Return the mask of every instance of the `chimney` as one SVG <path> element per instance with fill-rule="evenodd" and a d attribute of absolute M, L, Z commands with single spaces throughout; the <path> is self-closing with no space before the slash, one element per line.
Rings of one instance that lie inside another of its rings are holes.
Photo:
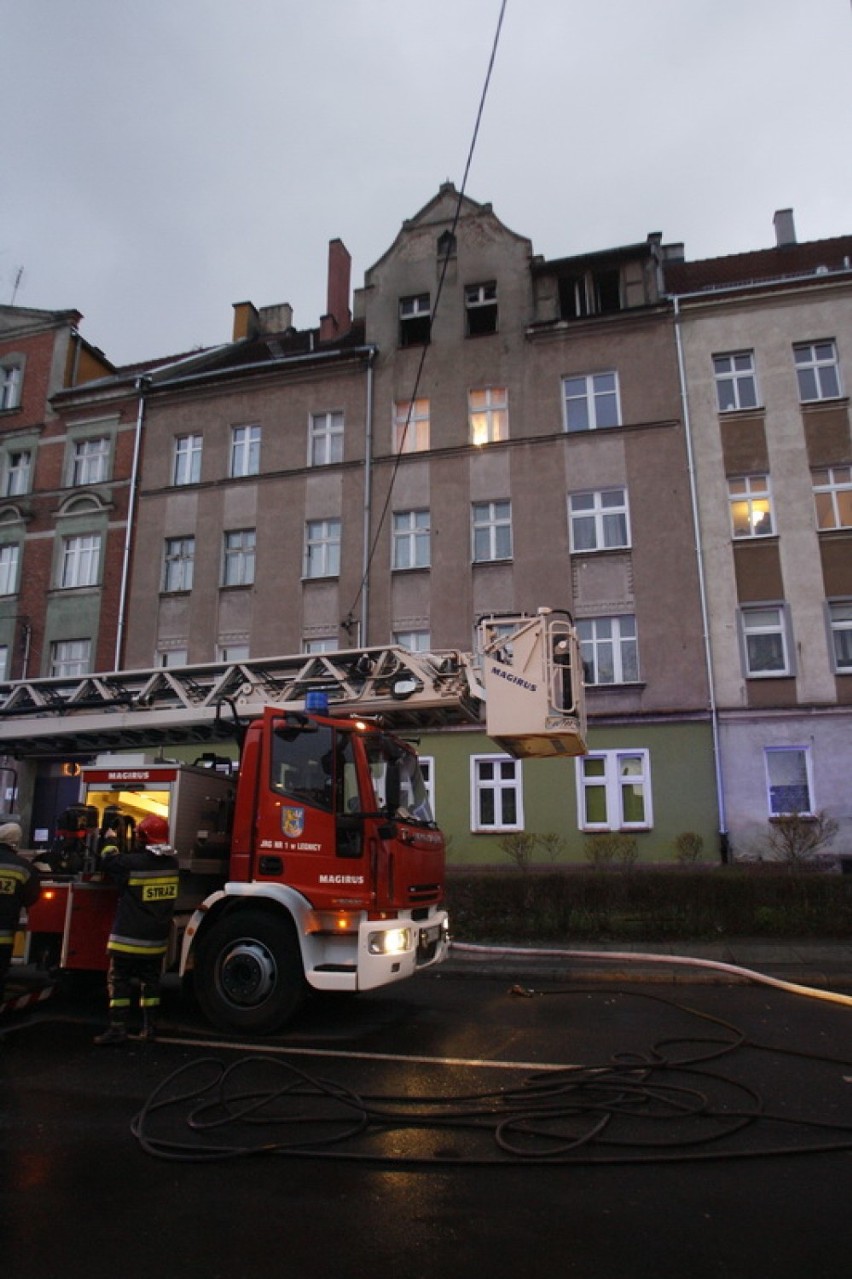
<path fill-rule="evenodd" d="M 233 304 L 234 312 L 232 342 L 255 337 L 259 330 L 260 325 L 258 312 L 250 300 Z"/>
<path fill-rule="evenodd" d="M 352 327 L 352 318 L 349 305 L 351 266 L 351 257 L 340 238 L 329 241 L 328 267 L 327 312 L 321 317 L 319 340 L 322 342 L 344 337 Z"/>
<path fill-rule="evenodd" d="M 776 247 L 781 248 L 797 244 L 794 220 L 794 214 L 792 209 L 784 209 L 775 212 L 773 220 L 776 237 Z"/>

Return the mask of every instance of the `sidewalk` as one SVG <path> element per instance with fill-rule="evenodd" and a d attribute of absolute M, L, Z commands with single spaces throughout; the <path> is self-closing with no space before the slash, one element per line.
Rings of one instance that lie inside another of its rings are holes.
<path fill-rule="evenodd" d="M 685 984 L 708 982 L 720 984 L 748 981 L 751 972 L 777 980 L 834 991 L 852 991 L 852 939 L 765 940 L 742 938 L 716 942 L 628 943 L 582 943 L 543 947 L 476 945 L 455 940 L 441 971 L 470 975 L 495 976 L 523 982 L 533 978 L 555 981 L 655 982 Z M 720 965 L 745 970 L 743 974 L 711 966 Z"/>

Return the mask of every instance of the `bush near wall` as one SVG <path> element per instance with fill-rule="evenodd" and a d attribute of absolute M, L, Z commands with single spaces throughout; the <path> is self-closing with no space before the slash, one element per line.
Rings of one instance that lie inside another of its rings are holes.
<path fill-rule="evenodd" d="M 591 869 L 578 868 L 527 870 L 475 867 L 448 867 L 447 899 L 452 937 L 460 941 L 554 943 L 601 940 L 716 939 L 734 937 L 852 937 L 852 876 L 756 865 L 747 867 Z"/>

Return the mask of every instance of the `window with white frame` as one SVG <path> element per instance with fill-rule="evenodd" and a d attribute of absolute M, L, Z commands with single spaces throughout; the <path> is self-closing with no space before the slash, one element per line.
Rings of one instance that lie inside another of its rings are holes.
<path fill-rule="evenodd" d="M 762 677 L 792 674 L 790 655 L 791 648 L 788 633 L 788 618 L 786 608 L 782 605 L 760 605 L 744 607 L 740 610 L 740 618 L 744 657 L 745 674 L 749 677 Z"/>
<path fill-rule="evenodd" d="M 834 340 L 825 340 L 816 342 L 796 344 L 793 348 L 800 401 L 804 403 L 836 398 L 842 394 L 837 350 Z"/>
<path fill-rule="evenodd" d="M 471 829 L 478 832 L 523 830 L 522 773 L 520 761 L 501 755 L 471 756 Z"/>
<path fill-rule="evenodd" d="M 230 644 L 220 644 L 218 647 L 218 659 L 220 662 L 237 663 L 249 660 L 250 650 L 248 643 Z"/>
<path fill-rule="evenodd" d="M 852 600 L 828 601 L 829 623 L 835 672 L 842 674 L 852 674 Z"/>
<path fill-rule="evenodd" d="M 304 577 L 309 578 L 319 578 L 339 575 L 340 570 L 341 520 L 331 519 L 308 521 L 306 528 L 305 559 Z"/>
<path fill-rule="evenodd" d="M 587 685 L 604 685 L 634 682 L 639 680 L 638 651 L 635 616 L 626 614 L 604 617 L 577 619 L 576 625 L 581 651 L 584 673 L 584 680 Z"/>
<path fill-rule="evenodd" d="M 322 654 L 336 651 L 339 647 L 337 635 L 328 635 L 326 636 L 317 636 L 304 639 L 302 645 L 302 652 L 309 654 Z"/>
<path fill-rule="evenodd" d="M 235 478 L 258 474 L 259 470 L 260 457 L 261 429 L 259 425 L 232 427 L 230 477 Z"/>
<path fill-rule="evenodd" d="M 756 374 L 753 350 L 713 355 L 713 362 L 718 408 L 720 412 L 726 412 L 754 408 L 759 404 Z"/>
<path fill-rule="evenodd" d="M 0 546 L 0 596 L 15 594 L 18 589 L 19 544 L 15 543 L 7 543 Z"/>
<path fill-rule="evenodd" d="M 201 476 L 202 446 L 202 437 L 199 433 L 175 437 L 174 443 L 173 468 L 173 485 L 179 486 L 199 483 Z"/>
<path fill-rule="evenodd" d="M 110 440 L 106 437 L 92 439 L 76 440 L 73 446 L 72 471 L 71 483 L 75 486 L 85 486 L 104 482 L 108 477 L 110 449 Z"/>
<path fill-rule="evenodd" d="M 412 401 L 395 401 L 394 406 L 394 452 L 401 453 L 427 451 L 430 446 L 430 403 L 428 398 L 419 398 Z"/>
<path fill-rule="evenodd" d="M 768 810 L 770 818 L 794 815 L 811 815 L 813 811 L 812 763 L 810 749 L 806 747 L 787 746 L 783 747 L 767 747 L 764 752 L 767 782 Z"/>
<path fill-rule="evenodd" d="M 399 302 L 399 345 L 403 347 L 429 344 L 431 333 L 431 305 L 429 292 L 401 298 Z"/>
<path fill-rule="evenodd" d="M 495 281 L 465 287 L 465 307 L 467 336 L 473 336 L 496 333 L 498 325 L 497 287 Z"/>
<path fill-rule="evenodd" d="M 413 652 L 430 652 L 431 638 L 430 631 L 426 629 L 413 630 L 398 630 L 393 632 L 393 644 L 407 649 Z"/>
<path fill-rule="evenodd" d="M 579 824 L 581 829 L 590 831 L 603 830 L 650 829 L 653 824 L 650 764 L 650 755 L 648 749 L 594 751 L 576 761 Z"/>
<path fill-rule="evenodd" d="M 22 372 L 20 365 L 16 363 L 11 363 L 0 366 L 0 411 L 9 410 L 19 407 L 21 398 Z"/>
<path fill-rule="evenodd" d="M 224 586 L 244 586 L 254 584 L 255 575 L 256 531 L 252 529 L 225 531 L 223 554 L 223 574 L 222 581 Z"/>
<path fill-rule="evenodd" d="M 732 531 L 734 539 L 741 538 L 766 536 L 774 533 L 771 498 L 768 475 L 752 475 L 740 477 L 729 478 L 728 484 Z"/>
<path fill-rule="evenodd" d="M 318 466 L 343 462 L 344 416 L 342 411 L 331 411 L 311 415 L 309 430 L 309 465 Z"/>
<path fill-rule="evenodd" d="M 834 466 L 813 470 L 812 479 L 816 508 L 817 526 L 820 530 L 852 527 L 852 466 Z"/>
<path fill-rule="evenodd" d="M 619 426 L 621 421 L 617 372 L 600 373 L 567 377 L 563 379 L 565 428 L 569 433 Z"/>
<path fill-rule="evenodd" d="M 87 639 L 60 640 L 51 644 L 50 655 L 50 674 L 54 677 L 78 677 L 89 673 L 91 660 L 91 641 Z"/>
<path fill-rule="evenodd" d="M 9 646 L 4 644 L 0 646 L 0 680 L 6 681 L 9 677 Z"/>
<path fill-rule="evenodd" d="M 63 540 L 62 556 L 59 585 L 63 588 L 73 588 L 97 585 L 99 571 L 101 542 L 101 538 L 99 534 L 69 536 Z"/>
<path fill-rule="evenodd" d="M 473 560 L 477 563 L 511 559 L 512 552 L 511 502 L 507 499 L 473 504 L 472 513 L 472 526 Z"/>
<path fill-rule="evenodd" d="M 627 548 L 630 543 L 627 497 L 625 488 L 614 488 L 590 492 L 570 494 L 569 501 L 570 548 L 572 552 L 583 552 Z"/>
<path fill-rule="evenodd" d="M 470 390 L 468 394 L 469 431 L 470 442 L 477 446 L 508 440 L 508 392 L 506 387 L 489 387 L 481 389 Z"/>
<path fill-rule="evenodd" d="M 179 668 L 188 665 L 188 650 L 185 648 L 171 648 L 169 649 L 160 651 L 157 656 L 157 665 L 163 668 Z"/>
<path fill-rule="evenodd" d="M 23 495 L 29 492 L 32 457 L 31 450 L 11 450 L 4 456 L 2 481 L 4 497 L 11 497 Z"/>
<path fill-rule="evenodd" d="M 393 546 L 392 567 L 396 569 L 429 568 L 430 560 L 430 514 L 428 510 L 410 510 L 393 513 Z"/>
<path fill-rule="evenodd" d="M 195 538 L 191 536 L 166 539 L 164 557 L 163 591 L 167 593 L 190 591 L 193 585 L 195 545 Z"/>

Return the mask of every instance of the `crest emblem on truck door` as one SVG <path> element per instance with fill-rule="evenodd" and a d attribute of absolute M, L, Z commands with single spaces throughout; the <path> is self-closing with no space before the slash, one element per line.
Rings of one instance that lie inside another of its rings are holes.
<path fill-rule="evenodd" d="M 305 822 L 305 809 L 296 807 L 281 807 L 281 822 L 283 834 L 291 838 L 298 838 L 303 834 Z"/>

